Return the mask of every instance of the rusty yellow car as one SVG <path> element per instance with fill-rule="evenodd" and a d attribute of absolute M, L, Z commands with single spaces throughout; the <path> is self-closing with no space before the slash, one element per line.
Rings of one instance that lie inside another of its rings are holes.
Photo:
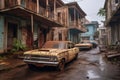
<path fill-rule="evenodd" d="M 93 47 L 92 43 L 88 42 L 82 42 L 77 44 L 74 46 L 79 48 L 79 50 L 86 49 L 92 49 Z"/>
<path fill-rule="evenodd" d="M 64 70 L 65 64 L 66 63 L 67 63 L 74 59 L 78 59 L 77 58 L 79 51 L 79 49 L 73 46 L 75 45 L 70 41 L 47 41 L 41 49 L 38 49 L 24 52 L 24 57 L 25 55 L 24 62 L 28 64 L 29 68 L 32 69 L 32 68 L 37 66 L 38 67 L 51 66 L 53 66 L 58 67 L 56 68 L 60 71 Z"/>

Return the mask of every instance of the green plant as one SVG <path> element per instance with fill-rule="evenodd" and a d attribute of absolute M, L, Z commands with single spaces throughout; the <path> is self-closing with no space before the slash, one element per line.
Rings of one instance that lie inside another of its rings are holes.
<path fill-rule="evenodd" d="M 23 51 L 26 49 L 25 45 L 22 44 L 21 41 L 15 38 L 13 42 L 13 47 L 12 52 Z"/>
<path fill-rule="evenodd" d="M 106 15 L 106 10 L 104 8 L 100 8 L 98 13 L 96 14 L 102 17 L 105 17 Z"/>

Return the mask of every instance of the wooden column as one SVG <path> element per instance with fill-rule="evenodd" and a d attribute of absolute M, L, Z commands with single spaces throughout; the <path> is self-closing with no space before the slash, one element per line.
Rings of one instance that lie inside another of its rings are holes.
<path fill-rule="evenodd" d="M 80 23 L 79 14 L 77 11 L 77 24 L 79 28 Z"/>
<path fill-rule="evenodd" d="M 18 0 L 18 5 L 21 5 L 21 0 Z"/>
<path fill-rule="evenodd" d="M 37 0 L 37 13 L 39 13 L 39 7 L 40 9 L 39 1 L 40 0 Z"/>
<path fill-rule="evenodd" d="M 5 8 L 5 0 L 1 0 L 0 6 L 0 10 L 1 9 Z"/>
<path fill-rule="evenodd" d="M 46 14 L 47 18 L 49 13 L 48 12 L 49 3 L 48 0 L 46 0 Z"/>
<path fill-rule="evenodd" d="M 74 25 L 76 25 L 76 11 L 74 7 Z"/>
<path fill-rule="evenodd" d="M 54 19 L 55 21 L 57 16 L 56 13 L 56 0 L 54 0 Z"/>
<path fill-rule="evenodd" d="M 33 20 L 33 14 L 31 14 L 31 30 L 33 35 L 33 28 L 34 26 L 33 23 L 34 25 Z"/>

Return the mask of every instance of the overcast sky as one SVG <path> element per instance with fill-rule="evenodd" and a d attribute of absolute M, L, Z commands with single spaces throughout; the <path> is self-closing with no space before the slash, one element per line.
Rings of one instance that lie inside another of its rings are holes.
<path fill-rule="evenodd" d="M 97 13 L 98 12 L 100 8 L 104 7 L 104 4 L 105 0 L 63 0 L 64 2 L 77 1 L 79 5 L 87 15 L 86 18 L 90 21 L 98 21 L 101 25 L 101 21 L 103 20 L 103 18 L 98 16 Z"/>

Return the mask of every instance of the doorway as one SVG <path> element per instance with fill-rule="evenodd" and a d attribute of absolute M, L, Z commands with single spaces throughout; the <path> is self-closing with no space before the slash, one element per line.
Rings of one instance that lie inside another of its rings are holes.
<path fill-rule="evenodd" d="M 17 34 L 18 36 L 17 32 L 18 24 L 14 23 L 12 23 L 8 22 L 8 26 L 7 39 L 7 49 L 10 50 L 11 50 L 13 46 L 13 42 L 16 37 L 17 40 Z"/>

